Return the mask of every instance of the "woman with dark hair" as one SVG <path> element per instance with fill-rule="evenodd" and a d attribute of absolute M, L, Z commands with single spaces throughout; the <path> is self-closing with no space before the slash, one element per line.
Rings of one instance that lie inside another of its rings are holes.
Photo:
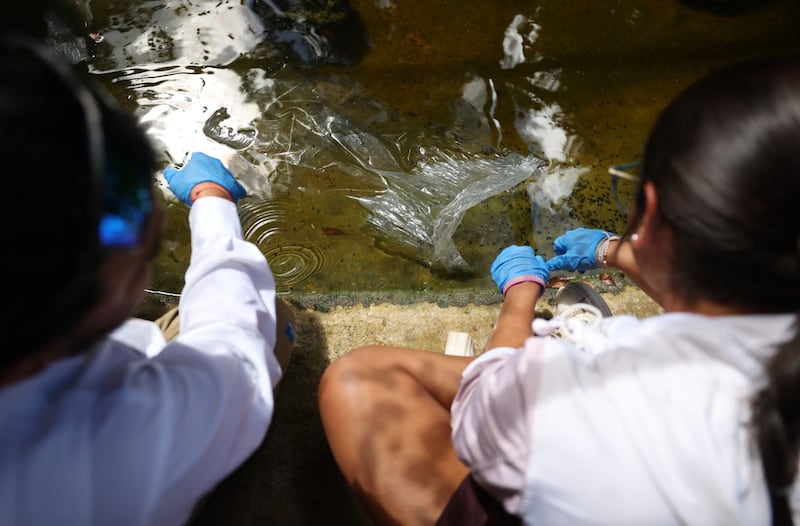
<path fill-rule="evenodd" d="M 273 277 L 261 251 L 243 239 L 235 202 L 246 192 L 220 161 L 196 152 L 182 169 L 164 171 L 171 191 L 191 208 L 189 218 L 193 251 L 180 303 L 180 332 L 169 342 L 155 323 L 130 317 L 143 296 L 150 274 L 150 262 L 158 249 L 164 211 L 153 192 L 154 155 L 143 131 L 130 116 L 44 47 L 24 37 L 0 37 L 0 125 L 4 131 L 0 152 L 4 160 L 6 201 L 0 209 L 6 251 L 1 264 L 7 306 L 0 327 L 0 524 L 180 524 L 187 521 L 197 501 L 250 455 L 264 437 L 273 412 L 273 391 L 289 358 L 291 342 L 276 326 L 278 316 Z"/>
<path fill-rule="evenodd" d="M 529 247 L 509 246 L 495 260 L 490 273 L 506 298 L 485 352 L 476 359 L 406 349 L 371 347 L 356 349 L 330 366 L 320 383 L 319 399 L 325 430 L 341 470 L 379 524 L 710 525 L 791 525 L 798 517 L 797 467 L 800 402 L 800 212 L 800 58 L 784 57 L 747 63 L 715 72 L 686 89 L 660 114 L 643 151 L 636 197 L 624 236 L 583 228 L 567 232 L 555 241 L 556 256 L 546 262 Z M 655 299 L 666 312 L 654 317 L 611 316 L 587 324 L 568 317 L 534 321 L 534 306 L 552 270 L 583 271 L 603 266 L 621 269 Z M 546 336 L 556 327 L 562 337 Z"/>

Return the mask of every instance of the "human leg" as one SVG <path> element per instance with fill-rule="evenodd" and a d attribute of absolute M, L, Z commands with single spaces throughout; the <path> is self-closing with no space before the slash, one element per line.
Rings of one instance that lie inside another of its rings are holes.
<path fill-rule="evenodd" d="M 178 311 L 178 307 L 173 307 L 154 321 L 154 322 L 159 328 L 164 336 L 165 340 L 169 342 L 179 334 L 180 328 L 180 320 Z"/>
<path fill-rule="evenodd" d="M 333 363 L 322 376 L 319 389 L 319 405 L 324 429 L 335 458 L 346 479 L 365 504 L 367 511 L 378 524 L 433 525 L 451 496 L 468 473 L 467 467 L 458 460 L 452 444 L 449 409 L 460 382 L 461 372 L 472 359 L 410 349 L 372 346 L 357 349 Z"/>

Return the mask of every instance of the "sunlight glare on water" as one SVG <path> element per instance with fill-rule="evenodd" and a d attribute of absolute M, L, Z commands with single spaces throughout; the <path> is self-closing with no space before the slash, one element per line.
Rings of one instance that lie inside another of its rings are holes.
<path fill-rule="evenodd" d="M 731 16 L 687 7 L 678 0 L 620 0 L 602 5 L 587 0 L 567 2 L 384 1 L 320 2 L 210 1 L 92 0 L 94 29 L 105 35 L 90 61 L 90 70 L 145 122 L 165 165 L 184 163 L 191 151 L 201 150 L 226 160 L 251 193 L 240 205 L 245 234 L 267 255 L 282 291 L 323 291 L 377 289 L 438 289 L 492 285 L 487 270 L 495 255 L 506 245 L 528 243 L 548 257 L 554 236 L 576 226 L 622 230 L 625 220 L 609 195 L 608 166 L 636 158 L 657 111 L 684 86 L 711 68 L 744 58 L 797 49 L 797 1 L 777 1 Z M 174 225 L 166 230 L 166 249 L 157 262 L 157 287 L 177 290 L 186 264 L 187 230 Z M 170 223 L 186 220 L 182 204 L 170 206 Z"/>

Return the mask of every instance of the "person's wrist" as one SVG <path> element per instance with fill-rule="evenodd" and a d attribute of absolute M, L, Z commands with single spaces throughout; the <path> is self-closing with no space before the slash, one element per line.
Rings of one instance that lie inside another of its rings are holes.
<path fill-rule="evenodd" d="M 605 267 L 615 267 L 616 254 L 621 242 L 621 236 L 615 236 L 609 240 L 608 245 L 605 256 Z"/>
<path fill-rule="evenodd" d="M 538 300 L 543 295 L 544 287 L 537 282 L 529 281 L 517 283 L 506 291 L 508 292 L 503 297 L 503 304 L 507 306 L 511 306 L 515 305 L 522 306 L 526 309 L 533 310 Z"/>
<path fill-rule="evenodd" d="M 222 186 L 216 183 L 208 181 L 210 182 L 202 182 L 195 185 L 190 192 L 190 202 L 193 203 L 199 198 L 211 196 L 223 198 L 232 202 L 235 202 L 230 192 Z"/>
<path fill-rule="evenodd" d="M 608 258 L 609 248 L 612 242 L 620 240 L 620 236 L 608 234 L 607 233 L 605 238 L 599 242 L 595 250 L 595 259 L 598 267 L 603 268 L 608 267 Z"/>
<path fill-rule="evenodd" d="M 540 288 L 539 296 L 543 295 L 546 285 L 545 281 L 542 277 L 531 274 L 529 275 L 525 275 L 517 276 L 508 280 L 504 285 L 502 291 L 503 296 L 506 296 L 510 289 L 515 286 L 525 283 L 537 284 Z"/>

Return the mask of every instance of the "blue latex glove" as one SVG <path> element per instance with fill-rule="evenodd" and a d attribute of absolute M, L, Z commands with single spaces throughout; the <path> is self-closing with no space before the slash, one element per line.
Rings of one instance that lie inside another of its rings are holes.
<path fill-rule="evenodd" d="M 225 188 L 231 195 L 235 202 L 246 195 L 246 190 L 234 177 L 230 171 L 224 166 L 220 160 L 200 152 L 193 152 L 189 160 L 181 169 L 169 168 L 165 169 L 163 173 L 171 191 L 183 202 L 191 207 L 191 191 L 197 184 L 205 182 L 213 182 Z"/>
<path fill-rule="evenodd" d="M 597 268 L 598 264 L 596 257 L 597 248 L 600 242 L 613 234 L 602 230 L 583 228 L 578 228 L 566 232 L 555 240 L 554 245 L 556 256 L 547 261 L 547 266 L 550 271 L 560 270 L 575 271 L 581 272 Z"/>
<path fill-rule="evenodd" d="M 532 247 L 512 245 L 504 249 L 496 258 L 491 267 L 491 276 L 501 292 L 504 296 L 510 287 L 522 282 L 534 282 L 542 285 L 541 293 L 543 294 L 550 274 L 543 257 L 536 255 Z"/>

